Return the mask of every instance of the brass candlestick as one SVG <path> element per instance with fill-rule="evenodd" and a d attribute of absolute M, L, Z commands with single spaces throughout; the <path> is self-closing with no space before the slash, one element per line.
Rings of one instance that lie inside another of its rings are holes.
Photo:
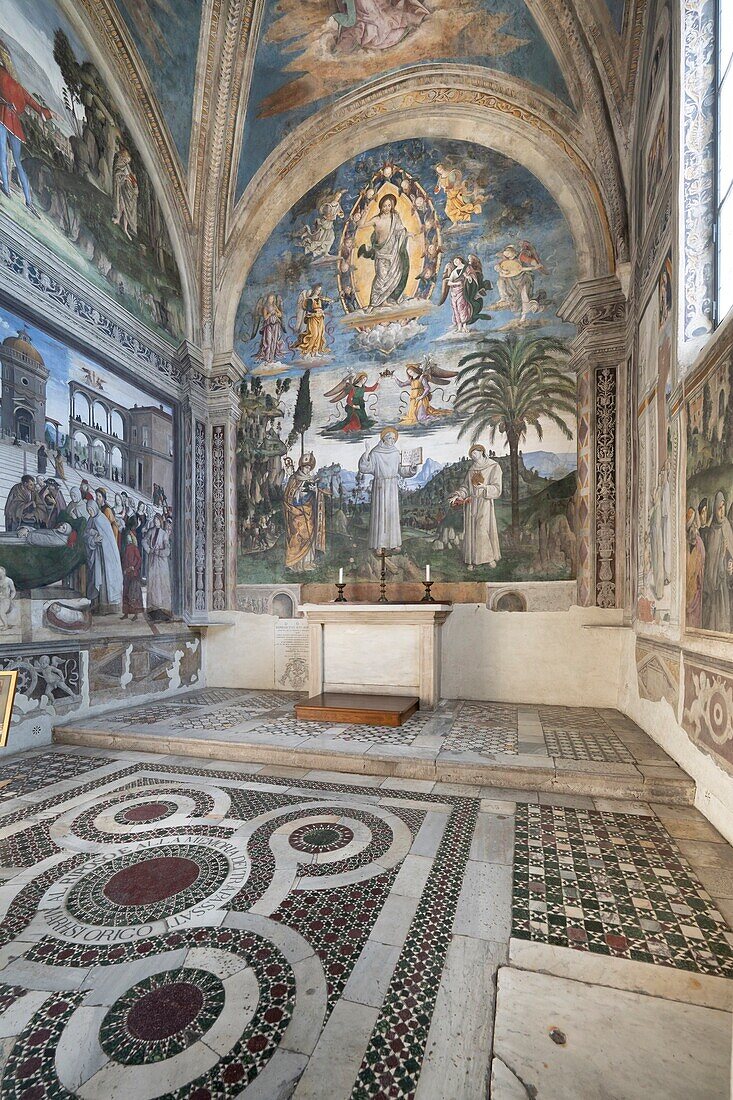
<path fill-rule="evenodd" d="M 436 602 L 431 594 L 431 590 L 434 582 L 432 581 L 424 581 L 423 585 L 425 589 L 425 593 L 422 598 L 421 602 Z"/>
<path fill-rule="evenodd" d="M 336 587 L 338 591 L 338 595 L 334 602 L 348 602 L 343 594 L 345 589 L 346 585 L 345 583 L 337 583 Z"/>

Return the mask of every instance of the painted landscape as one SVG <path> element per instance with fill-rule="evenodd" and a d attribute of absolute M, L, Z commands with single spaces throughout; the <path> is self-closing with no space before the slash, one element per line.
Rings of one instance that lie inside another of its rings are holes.
<path fill-rule="evenodd" d="M 341 565 L 351 579 L 376 580 L 381 547 L 389 552 L 389 569 L 394 579 L 417 580 L 428 561 L 443 581 L 572 578 L 575 574 L 576 378 L 567 365 L 567 342 L 574 330 L 560 321 L 556 310 L 574 282 L 576 268 L 572 238 L 556 203 L 528 171 L 506 158 L 469 143 L 414 140 L 378 148 L 346 164 L 293 207 L 262 250 L 250 274 L 237 317 L 237 350 L 251 371 L 242 386 L 238 462 L 239 581 L 252 584 L 296 580 L 327 581 Z"/>
<path fill-rule="evenodd" d="M 135 315 L 167 336 L 181 336 L 183 329 L 183 311 L 179 276 L 163 215 L 150 178 L 124 118 L 101 75 L 70 28 L 49 0 L 0 0 L 0 98 L 15 105 L 7 158 L 1 177 L 0 212 Z"/>

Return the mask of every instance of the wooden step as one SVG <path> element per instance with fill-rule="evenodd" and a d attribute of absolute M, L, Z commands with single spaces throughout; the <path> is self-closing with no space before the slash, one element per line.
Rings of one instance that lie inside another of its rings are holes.
<path fill-rule="evenodd" d="M 295 715 L 300 720 L 338 723 L 363 724 L 398 727 L 404 724 L 419 708 L 419 699 L 415 696 L 400 696 L 329 692 L 325 692 L 295 704 Z"/>

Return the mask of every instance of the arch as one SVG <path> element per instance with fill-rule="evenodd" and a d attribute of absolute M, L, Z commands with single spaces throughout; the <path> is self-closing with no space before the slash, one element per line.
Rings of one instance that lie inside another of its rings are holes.
<path fill-rule="evenodd" d="M 110 418 L 110 434 L 115 435 L 122 440 L 126 440 L 126 427 L 125 422 L 120 412 L 116 409 L 111 411 Z"/>
<path fill-rule="evenodd" d="M 28 409 L 22 406 L 18 406 L 15 410 L 14 417 L 14 426 L 15 434 L 20 441 L 30 443 L 34 442 L 34 420 L 32 412 Z"/>
<path fill-rule="evenodd" d="M 115 444 L 110 451 L 110 472 L 113 476 L 113 480 L 124 481 L 124 461 L 121 449 Z"/>
<path fill-rule="evenodd" d="M 89 463 L 90 441 L 88 436 L 84 431 L 76 430 L 73 435 L 72 446 L 72 462 L 73 466 L 84 466 L 88 468 Z"/>
<path fill-rule="evenodd" d="M 292 597 L 288 593 L 280 592 L 272 596 L 271 605 L 271 614 L 279 618 L 293 619 L 294 615 L 294 602 Z"/>
<path fill-rule="evenodd" d="M 100 476 L 105 476 L 109 469 L 109 452 L 107 447 L 102 440 L 96 439 L 92 441 L 91 452 L 91 465 L 92 471 Z"/>
<path fill-rule="evenodd" d="M 526 597 L 522 593 L 511 590 L 497 595 L 493 603 L 493 610 L 499 612 L 527 612 L 527 604 Z"/>
<path fill-rule="evenodd" d="M 94 401 L 92 408 L 92 426 L 99 430 L 109 434 L 109 408 L 105 403 L 98 399 Z"/>
<path fill-rule="evenodd" d="M 91 417 L 91 401 L 83 391 L 76 390 L 73 392 L 72 405 L 72 416 L 75 420 L 79 415 L 83 423 L 91 426 L 92 422 Z"/>
<path fill-rule="evenodd" d="M 215 350 L 226 351 L 231 345 L 237 308 L 252 264 L 281 219 L 303 195 L 346 161 L 385 142 L 424 137 L 470 141 L 507 156 L 531 171 L 552 195 L 566 219 L 574 241 L 580 279 L 603 277 L 615 269 L 614 238 L 603 198 L 590 165 L 573 139 L 577 137 L 570 113 L 562 113 L 554 100 L 542 96 L 533 87 L 532 108 L 527 105 L 527 90 L 520 82 L 471 66 L 436 66 L 414 68 L 371 84 L 311 117 L 290 135 L 260 169 L 239 202 L 223 259 L 215 320 Z"/>

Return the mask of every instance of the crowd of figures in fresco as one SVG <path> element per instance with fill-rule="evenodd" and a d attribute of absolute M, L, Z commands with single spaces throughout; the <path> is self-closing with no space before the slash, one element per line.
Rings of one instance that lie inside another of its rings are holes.
<path fill-rule="evenodd" d="M 265 244 L 249 276 L 238 314 L 237 348 L 251 372 L 242 386 L 238 463 L 239 577 L 249 583 L 269 583 L 305 573 L 324 581 L 338 563 L 354 578 L 377 579 L 383 548 L 395 579 L 416 580 L 429 560 L 447 581 L 519 578 L 566 579 L 575 575 L 575 378 L 568 366 L 568 330 L 556 313 L 574 278 L 575 256 L 568 228 L 554 201 L 531 174 L 508 159 L 465 142 L 413 140 L 375 149 L 344 165 L 295 205 Z"/>
<path fill-rule="evenodd" d="M 687 501 L 686 524 L 686 627 L 728 634 L 733 633 L 733 404 L 731 397 L 733 382 L 733 362 L 724 361 L 711 373 L 698 393 L 689 400 L 687 408 Z"/>
<path fill-rule="evenodd" d="M 134 498 L 124 490 L 112 494 L 105 486 L 94 486 L 86 479 L 64 490 L 58 479 L 26 474 L 10 490 L 4 507 L 5 531 L 12 536 L 13 550 L 25 552 L 23 578 L 14 570 L 13 588 L 32 588 L 44 582 L 49 567 L 53 572 L 54 550 L 63 568 L 68 568 L 64 585 L 84 597 L 84 602 L 60 598 L 46 611 L 49 625 L 69 631 L 88 625 L 88 615 L 116 615 L 134 622 L 145 613 L 151 621 L 168 621 L 172 616 L 171 573 L 172 509 L 163 495 L 159 508 Z M 0 559 L 11 549 L 9 540 L 0 538 Z M 1 626 L 8 629 L 7 615 Z"/>

